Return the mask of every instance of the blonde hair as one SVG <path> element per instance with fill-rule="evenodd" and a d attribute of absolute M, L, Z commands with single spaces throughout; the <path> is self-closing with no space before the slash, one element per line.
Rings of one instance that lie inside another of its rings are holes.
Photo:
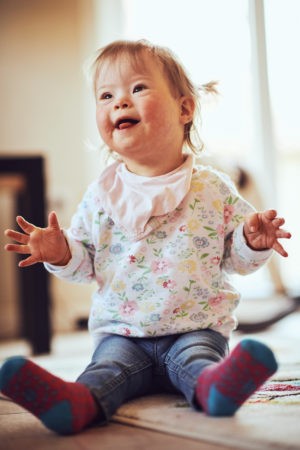
<path fill-rule="evenodd" d="M 142 53 L 151 55 L 161 66 L 164 73 L 169 83 L 170 89 L 175 98 L 185 96 L 192 97 L 195 103 L 197 112 L 200 118 L 200 99 L 203 94 L 212 93 L 217 94 L 216 85 L 217 83 L 213 81 L 203 85 L 198 88 L 193 84 L 183 66 L 171 50 L 166 47 L 157 46 L 144 39 L 136 41 L 123 40 L 115 41 L 98 50 L 90 63 L 90 77 L 93 84 L 94 93 L 96 94 L 96 84 L 99 73 L 102 67 L 105 62 L 114 63 L 121 57 L 125 56 L 130 58 L 135 67 L 139 67 L 145 63 L 145 60 L 141 57 Z M 193 119 L 184 126 L 184 143 L 195 153 L 202 150 L 204 146 L 195 126 L 195 114 Z"/>

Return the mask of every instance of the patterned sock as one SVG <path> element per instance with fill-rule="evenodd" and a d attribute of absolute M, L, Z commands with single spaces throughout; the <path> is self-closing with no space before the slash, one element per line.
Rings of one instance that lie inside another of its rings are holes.
<path fill-rule="evenodd" d="M 198 379 L 196 389 L 196 399 L 198 403 L 206 413 L 211 416 L 231 416 L 277 369 L 277 363 L 271 350 L 263 344 L 257 341 L 250 339 L 245 339 L 239 343 L 228 357 L 220 363 L 205 368 Z"/>
<path fill-rule="evenodd" d="M 7 359 L 0 370 L 0 391 L 14 401 L 32 413 L 42 421 L 46 427 L 60 434 L 72 434 L 78 432 L 93 421 L 98 416 L 100 411 L 89 389 L 83 384 L 72 382 L 67 382 L 51 374 L 31 361 L 27 360 L 22 357 L 18 356 Z"/>

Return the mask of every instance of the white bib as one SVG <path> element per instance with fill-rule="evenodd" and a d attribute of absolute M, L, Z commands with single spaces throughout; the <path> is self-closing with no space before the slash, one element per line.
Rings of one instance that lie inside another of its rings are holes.
<path fill-rule="evenodd" d="M 154 177 L 148 177 L 136 175 L 128 170 L 123 162 L 117 161 L 106 168 L 99 179 L 99 183 L 102 207 L 115 223 L 124 230 L 130 239 L 139 240 L 150 232 L 159 225 L 160 221 L 150 219 L 158 218 L 174 210 L 181 202 L 189 191 L 190 187 L 194 161 L 192 155 L 187 155 L 183 164 L 171 172 L 166 174 Z"/>

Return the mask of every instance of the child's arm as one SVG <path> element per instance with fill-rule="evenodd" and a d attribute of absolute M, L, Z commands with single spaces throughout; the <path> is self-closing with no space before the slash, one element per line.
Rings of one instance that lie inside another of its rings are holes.
<path fill-rule="evenodd" d="M 44 262 L 59 266 L 64 266 L 71 260 L 71 253 L 66 239 L 61 229 L 55 212 L 50 212 L 48 219 L 48 226 L 45 228 L 40 228 L 26 221 L 23 217 L 19 216 L 16 218 L 18 224 L 24 233 L 18 232 L 10 229 L 5 231 L 5 235 L 19 243 L 17 244 L 8 244 L 5 246 L 5 250 L 21 254 L 31 255 L 19 263 L 19 267 L 26 267 L 40 262 Z"/>
<path fill-rule="evenodd" d="M 273 249 L 281 255 L 287 258 L 288 254 L 278 240 L 278 239 L 285 238 L 289 239 L 292 234 L 280 228 L 285 222 L 283 218 L 278 218 L 276 210 L 266 210 L 268 211 L 253 213 L 245 220 L 244 229 L 244 235 L 248 246 L 254 250 L 260 250 Z"/>

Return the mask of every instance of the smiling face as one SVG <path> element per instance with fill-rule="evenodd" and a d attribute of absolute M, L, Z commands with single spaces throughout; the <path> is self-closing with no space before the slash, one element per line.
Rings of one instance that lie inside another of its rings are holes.
<path fill-rule="evenodd" d="M 96 117 L 98 129 L 102 138 L 109 148 L 119 154 L 125 162 L 129 170 L 142 175 L 165 173 L 178 167 L 183 162 L 182 149 L 184 137 L 184 124 L 191 120 L 194 108 L 192 100 L 185 97 L 175 98 L 171 91 L 166 77 L 160 64 L 150 55 L 141 55 L 141 63 L 136 67 L 127 55 L 122 55 L 115 61 L 102 63 L 96 82 Z"/>

